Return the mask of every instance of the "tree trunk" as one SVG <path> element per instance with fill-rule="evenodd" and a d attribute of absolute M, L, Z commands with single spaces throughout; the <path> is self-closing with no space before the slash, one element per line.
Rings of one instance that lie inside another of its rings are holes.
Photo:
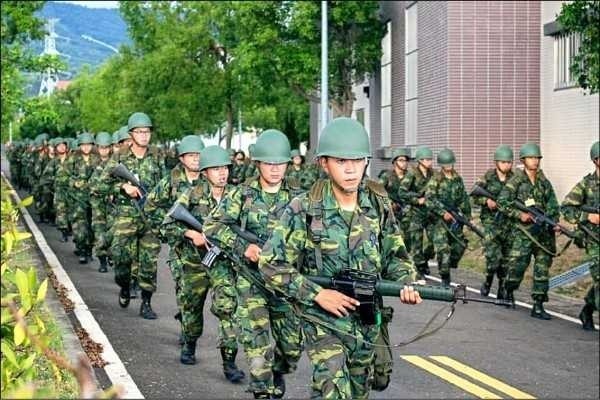
<path fill-rule="evenodd" d="M 233 131 L 233 121 L 234 123 L 233 107 L 231 99 L 228 99 L 227 103 L 226 116 L 226 126 L 225 130 L 226 138 L 226 148 L 229 149 L 231 148 L 232 139 Z"/>

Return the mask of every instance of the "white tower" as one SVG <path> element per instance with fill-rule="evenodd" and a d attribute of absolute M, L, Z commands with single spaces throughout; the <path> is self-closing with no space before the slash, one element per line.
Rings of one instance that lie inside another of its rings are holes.
<path fill-rule="evenodd" d="M 54 30 L 55 23 L 59 20 L 55 18 L 52 18 L 47 20 L 46 27 L 47 33 L 44 39 L 44 49 L 41 55 L 52 55 L 56 56 L 60 55 L 56 48 L 56 40 L 57 36 Z M 54 92 L 58 79 L 57 71 L 51 68 L 47 68 L 42 74 L 41 83 L 38 96 L 49 96 Z"/>

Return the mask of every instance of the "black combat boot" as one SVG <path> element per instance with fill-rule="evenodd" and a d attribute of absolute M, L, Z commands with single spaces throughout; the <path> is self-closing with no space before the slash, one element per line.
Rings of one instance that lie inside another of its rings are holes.
<path fill-rule="evenodd" d="M 542 301 L 538 300 L 536 300 L 532 309 L 531 314 L 532 317 L 544 320 L 549 320 L 553 317 L 549 314 L 544 310 Z"/>
<path fill-rule="evenodd" d="M 593 313 L 594 309 L 592 305 L 588 304 L 585 304 L 585 305 L 582 309 L 579 315 L 579 317 L 582 323 L 582 328 L 587 331 L 592 331 L 596 330 L 594 325 L 593 318 Z"/>
<path fill-rule="evenodd" d="M 482 285 L 480 289 L 480 292 L 481 296 L 488 297 L 493 280 L 493 277 L 495 276 L 487 274 L 486 279 Z"/>
<path fill-rule="evenodd" d="M 140 307 L 140 311 L 139 313 L 141 317 L 145 319 L 152 320 L 157 319 L 156 313 L 152 310 L 151 306 L 151 302 L 152 292 L 144 290 L 143 289 L 141 294 L 142 300 Z"/>
<path fill-rule="evenodd" d="M 271 399 L 271 397 L 269 393 L 267 392 L 253 392 L 254 398 L 255 399 Z"/>
<path fill-rule="evenodd" d="M 98 271 L 102 273 L 106 273 L 108 271 L 107 264 L 107 256 L 98 256 L 100 264 Z"/>
<path fill-rule="evenodd" d="M 129 288 L 127 287 L 122 287 L 119 294 L 119 303 L 120 307 L 125 308 L 127 308 L 130 302 L 130 297 Z"/>
<path fill-rule="evenodd" d="M 68 239 L 68 234 L 67 230 L 61 230 L 61 238 L 58 240 L 63 243 L 64 243 L 68 242 L 69 238 Z"/>
<path fill-rule="evenodd" d="M 88 256 L 87 256 L 85 251 L 83 250 L 79 250 L 79 263 L 82 264 L 87 264 L 88 262 Z"/>
<path fill-rule="evenodd" d="M 192 365 L 196 363 L 195 350 L 196 352 L 196 343 L 197 339 L 193 339 L 191 340 L 186 340 L 184 344 L 181 349 L 180 358 L 180 363 L 187 365 Z"/>
<path fill-rule="evenodd" d="M 175 319 L 180 322 L 179 323 L 180 328 L 180 332 L 178 340 L 178 344 L 182 347 L 185 342 L 185 339 L 183 334 L 182 323 L 182 316 L 181 311 L 179 311 L 174 315 L 174 319 Z"/>
<path fill-rule="evenodd" d="M 280 372 L 274 371 L 273 374 L 274 388 L 274 392 L 272 396 L 274 398 L 279 399 L 283 397 L 285 393 L 286 389 L 285 383 L 284 374 Z"/>
<path fill-rule="evenodd" d="M 499 278 L 498 282 L 497 297 L 498 300 L 502 300 L 506 299 L 506 291 L 504 287 L 504 279 L 500 278 Z"/>
<path fill-rule="evenodd" d="M 235 359 L 237 354 L 237 349 L 228 349 L 221 346 L 220 350 L 223 362 L 223 371 L 226 378 L 229 382 L 233 383 L 237 383 L 246 377 L 245 376 L 244 372 L 239 369 L 235 363 Z"/>
<path fill-rule="evenodd" d="M 441 275 L 441 286 L 448 287 L 452 286 L 450 284 L 451 280 L 450 279 L 450 275 L 448 274 L 443 274 L 445 275 Z"/>
<path fill-rule="evenodd" d="M 130 284 L 130 297 L 133 298 L 137 298 L 138 296 L 139 288 L 140 290 L 139 285 L 137 279 L 133 279 Z"/>

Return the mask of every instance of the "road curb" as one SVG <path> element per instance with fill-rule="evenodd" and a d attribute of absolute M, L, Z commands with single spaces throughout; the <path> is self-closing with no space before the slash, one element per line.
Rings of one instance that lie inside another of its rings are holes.
<path fill-rule="evenodd" d="M 122 398 L 130 399 L 144 399 L 144 397 L 126 369 L 123 363 L 82 298 L 54 252 L 48 244 L 45 238 L 37 226 L 26 208 L 20 207 L 21 214 L 36 243 L 47 263 L 59 282 L 68 290 L 70 298 L 74 305 L 73 314 L 78 321 L 87 331 L 91 339 L 103 346 L 102 358 L 108 363 L 103 368 L 113 385 L 120 385 L 123 389 L 123 393 Z M 2 176 L 10 187 L 12 195 L 19 204 L 21 200 L 19 196 L 2 173 Z"/>

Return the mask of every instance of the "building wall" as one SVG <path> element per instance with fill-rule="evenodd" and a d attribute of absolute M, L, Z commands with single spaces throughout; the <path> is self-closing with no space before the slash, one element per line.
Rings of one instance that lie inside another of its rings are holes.
<path fill-rule="evenodd" d="M 542 168 L 553 184 L 557 196 L 560 202 L 571 188 L 586 174 L 593 171 L 593 165 L 589 158 L 589 151 L 591 146 L 599 137 L 599 98 L 598 93 L 592 96 L 584 94 L 582 89 L 576 88 L 554 90 L 554 37 L 543 35 L 543 25 L 555 20 L 555 16 L 560 12 L 562 2 L 542 2 L 542 17 L 539 32 L 541 39 L 541 69 L 540 73 L 541 89 L 541 148 L 543 156 Z"/>

